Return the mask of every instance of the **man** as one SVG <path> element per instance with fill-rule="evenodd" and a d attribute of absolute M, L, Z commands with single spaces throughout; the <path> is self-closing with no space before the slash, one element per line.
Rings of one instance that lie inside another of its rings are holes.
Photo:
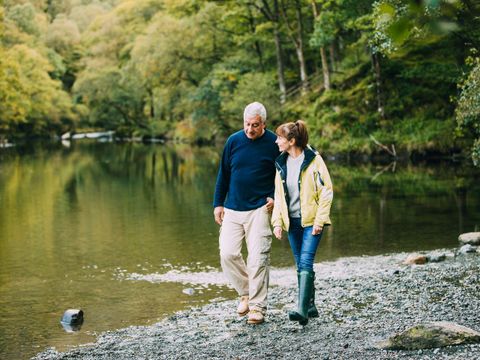
<path fill-rule="evenodd" d="M 268 287 L 271 240 L 270 215 L 273 208 L 273 200 L 275 171 L 274 160 L 280 154 L 275 142 L 277 136 L 266 128 L 266 109 L 262 104 L 255 102 L 246 106 L 244 113 L 244 128 L 230 136 L 225 145 L 217 178 L 214 199 L 214 219 L 221 227 L 219 240 L 221 264 L 224 273 L 240 296 L 237 312 L 240 316 L 248 315 L 248 324 L 263 324 L 267 306 L 267 293 Z M 245 239 L 248 252 L 246 265 L 241 253 L 243 239 Z"/>

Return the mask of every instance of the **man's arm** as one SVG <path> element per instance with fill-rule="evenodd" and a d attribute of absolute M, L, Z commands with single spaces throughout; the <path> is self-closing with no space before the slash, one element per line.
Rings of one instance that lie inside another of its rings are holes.
<path fill-rule="evenodd" d="M 222 158 L 219 167 L 216 183 L 213 206 L 214 206 L 214 217 L 217 224 L 221 225 L 223 220 L 224 212 L 224 207 L 223 207 L 228 191 L 230 179 L 230 151 L 229 142 L 227 141 L 222 154 Z"/>

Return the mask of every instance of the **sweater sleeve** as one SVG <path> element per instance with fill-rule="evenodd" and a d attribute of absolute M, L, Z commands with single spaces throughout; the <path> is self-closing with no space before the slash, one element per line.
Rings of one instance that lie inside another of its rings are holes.
<path fill-rule="evenodd" d="M 213 205 L 214 207 L 223 206 L 229 189 L 230 177 L 231 174 L 230 169 L 230 141 L 227 141 L 223 151 L 218 173 L 216 182 Z"/>

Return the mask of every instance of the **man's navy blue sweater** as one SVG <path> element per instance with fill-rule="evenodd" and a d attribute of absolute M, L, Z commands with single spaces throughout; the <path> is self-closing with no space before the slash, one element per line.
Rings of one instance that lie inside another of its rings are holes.
<path fill-rule="evenodd" d="M 262 136 L 254 140 L 249 139 L 243 130 L 235 133 L 228 138 L 224 148 L 217 178 L 214 199 L 214 207 L 221 206 L 238 211 L 244 211 L 256 209 L 266 204 L 266 198 L 269 197 L 273 198 L 274 190 L 275 167 L 274 162 L 276 158 L 280 153 L 277 145 L 275 144 L 276 136 L 273 132 L 266 130 Z"/>

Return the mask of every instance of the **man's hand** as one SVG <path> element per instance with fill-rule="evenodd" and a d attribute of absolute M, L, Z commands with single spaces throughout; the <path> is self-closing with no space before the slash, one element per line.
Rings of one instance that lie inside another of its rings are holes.
<path fill-rule="evenodd" d="M 279 226 L 275 226 L 274 229 L 274 234 L 277 239 L 281 240 L 282 236 L 282 228 Z"/>
<path fill-rule="evenodd" d="M 314 225 L 312 229 L 312 235 L 317 235 L 321 233 L 323 229 L 323 227 L 318 225 Z"/>
<path fill-rule="evenodd" d="M 224 208 L 223 206 L 219 206 L 214 208 L 214 215 L 215 221 L 218 225 L 222 225 L 223 220 L 224 216 Z"/>
<path fill-rule="evenodd" d="M 267 200 L 266 207 L 268 211 L 268 212 L 272 212 L 273 210 L 274 204 L 274 200 L 272 198 L 268 197 L 267 196 Z"/>

